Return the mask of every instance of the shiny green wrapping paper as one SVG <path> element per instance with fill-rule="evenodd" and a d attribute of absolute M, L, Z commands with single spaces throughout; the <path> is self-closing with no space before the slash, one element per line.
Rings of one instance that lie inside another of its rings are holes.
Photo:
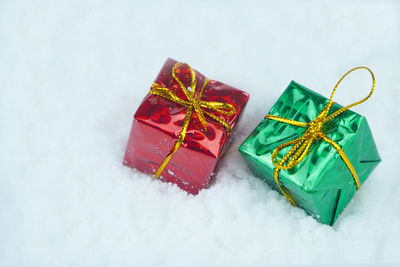
<path fill-rule="evenodd" d="M 357 191 L 355 182 L 350 171 L 335 149 L 324 140 L 315 141 L 304 160 L 292 169 L 279 171 L 279 182 L 293 198 L 296 204 L 322 223 L 332 225 Z M 350 109 L 340 115 L 325 123 L 322 129 L 327 136 L 339 144 L 346 154 L 357 173 L 362 184 L 381 160 L 378 153 L 371 131 L 365 118 Z M 254 174 L 259 177 L 276 190 L 280 191 L 273 178 L 274 166 L 271 160 L 272 152 L 277 146 L 299 137 L 303 134 L 306 128 L 298 127 L 273 120 L 264 119 L 238 149 Z M 292 81 L 278 100 L 271 109 L 269 114 L 293 120 L 304 122 L 309 122 L 315 119 L 329 100 L 322 96 L 293 81 Z M 335 103 L 330 110 L 329 115 L 343 107 Z M 289 150 L 289 146 L 278 153 L 281 159 Z"/>

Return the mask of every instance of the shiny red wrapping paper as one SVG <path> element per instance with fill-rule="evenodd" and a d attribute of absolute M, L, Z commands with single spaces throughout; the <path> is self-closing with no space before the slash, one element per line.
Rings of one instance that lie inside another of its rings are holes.
<path fill-rule="evenodd" d="M 145 173 L 154 174 L 167 156 L 171 149 L 175 144 L 182 128 L 187 108 L 157 95 L 147 94 L 135 114 L 125 154 L 123 163 Z M 232 133 L 223 126 L 209 117 L 206 117 L 207 123 L 207 130 L 205 130 L 194 112 L 193 112 L 185 139 L 161 174 L 160 180 L 174 183 L 191 194 L 197 194 L 201 189 L 209 187 L 215 174 L 217 166 L 230 141 Z M 201 100 L 228 103 L 235 107 L 236 113 L 230 116 L 219 114 L 211 110 L 207 110 L 227 122 L 231 127 L 233 131 L 246 104 L 249 97 L 248 93 L 211 79 L 202 92 Z M 172 69 L 177 61 L 168 58 L 154 82 L 168 88 L 181 98 L 185 99 L 182 90 L 172 76 Z M 191 81 L 190 73 L 183 65 L 177 74 L 185 86 L 189 88 Z M 200 91 L 206 77 L 195 70 L 197 82 L 195 90 L 196 94 Z"/>

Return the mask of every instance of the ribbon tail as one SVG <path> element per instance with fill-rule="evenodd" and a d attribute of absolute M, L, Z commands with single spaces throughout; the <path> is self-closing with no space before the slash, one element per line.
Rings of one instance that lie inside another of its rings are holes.
<path fill-rule="evenodd" d="M 179 148 L 183 142 L 185 138 L 189 123 L 192 112 L 192 108 L 190 105 L 187 110 L 183 126 L 177 141 L 176 142 L 174 146 L 171 150 L 168 155 L 164 160 L 155 174 L 155 177 L 158 179 L 166 166 L 169 162 L 174 154 Z"/>
<path fill-rule="evenodd" d="M 195 102 L 193 105 L 196 114 L 203 127 L 206 132 L 207 130 L 207 123 L 203 113 L 203 110 L 199 107 L 198 103 Z"/>
<path fill-rule="evenodd" d="M 273 175 L 276 183 L 278 186 L 280 190 L 286 198 L 292 205 L 296 207 L 297 206 L 295 202 L 288 192 L 280 185 L 279 178 L 279 171 L 281 170 L 276 168 Z"/>
<path fill-rule="evenodd" d="M 226 115 L 230 116 L 235 114 L 236 112 L 236 108 L 232 105 L 227 103 L 217 102 L 210 102 L 199 100 L 199 105 L 204 108 L 216 111 L 217 112 L 220 114 Z"/>
<path fill-rule="evenodd" d="M 211 113 L 204 110 L 203 111 L 206 115 L 210 117 L 216 121 L 220 124 L 224 126 L 228 131 L 228 132 L 232 132 L 230 131 L 232 130 L 229 124 L 225 121 L 221 119 L 217 116 Z"/>
<path fill-rule="evenodd" d="M 279 173 L 281 169 L 288 169 L 292 167 L 290 166 L 286 166 L 284 165 L 287 161 L 289 165 L 293 160 L 294 158 L 291 159 L 292 154 L 297 152 L 297 151 L 302 145 L 304 140 L 303 140 L 302 137 L 298 138 L 283 144 L 277 147 L 273 152 L 271 157 L 272 161 L 276 168 L 275 169 L 273 175 L 276 184 L 281 192 L 286 198 L 293 206 L 297 206 L 295 202 L 291 196 L 281 185 L 279 181 Z M 292 145 L 294 146 L 289 150 L 289 151 L 279 162 L 275 162 L 275 160 L 280 150 L 289 146 Z"/>
<path fill-rule="evenodd" d="M 327 142 L 333 147 L 334 147 L 345 163 L 348 168 L 352 174 L 354 180 L 356 184 L 358 191 L 360 188 L 360 182 L 357 174 L 353 166 L 343 150 L 342 149 L 337 143 L 325 135 L 323 138 L 326 142 Z"/>

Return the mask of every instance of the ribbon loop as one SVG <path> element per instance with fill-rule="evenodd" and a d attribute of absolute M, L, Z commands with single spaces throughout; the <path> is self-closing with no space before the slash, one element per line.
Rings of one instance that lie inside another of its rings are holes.
<path fill-rule="evenodd" d="M 199 93 L 195 96 L 197 85 L 197 80 L 195 71 L 187 64 L 181 63 L 176 63 L 172 69 L 172 76 L 179 86 L 187 99 L 183 99 L 175 94 L 171 90 L 156 83 L 153 83 L 149 93 L 162 97 L 180 105 L 187 107 L 186 113 L 182 129 L 176 143 L 160 166 L 155 175 L 158 179 L 165 167 L 169 162 L 174 154 L 182 144 L 186 136 L 187 130 L 192 116 L 192 112 L 196 114 L 204 129 L 207 130 L 207 123 L 206 116 L 214 120 L 226 128 L 230 133 L 231 127 L 227 122 L 206 110 L 212 110 L 218 114 L 230 116 L 236 113 L 236 108 L 232 105 L 227 103 L 207 101 L 201 100 L 201 97 L 204 90 L 210 79 L 206 78 Z M 186 87 L 177 74 L 183 72 L 180 68 L 185 65 L 187 66 L 191 79 L 190 86 Z"/>
<path fill-rule="evenodd" d="M 279 188 L 286 198 L 295 206 L 297 205 L 293 199 L 280 184 L 279 179 L 279 170 L 288 170 L 293 168 L 303 161 L 314 141 L 323 140 L 330 144 L 337 152 L 345 163 L 352 175 L 358 191 L 360 187 L 360 182 L 357 173 L 346 155 L 340 146 L 334 141 L 325 135 L 323 131 L 324 123 L 339 115 L 348 109 L 364 102 L 370 98 L 375 88 L 375 77 L 373 73 L 369 68 L 361 66 L 352 69 L 343 75 L 336 84 L 331 94 L 329 101 L 313 121 L 308 123 L 300 122 L 273 115 L 268 115 L 264 118 L 295 126 L 307 128 L 301 137 L 292 140 L 280 145 L 274 149 L 271 156 L 272 162 L 275 167 L 274 175 L 274 179 Z M 328 115 L 330 109 L 334 103 L 332 100 L 337 88 L 345 77 L 352 72 L 359 69 L 365 69 L 369 71 L 372 77 L 372 87 L 369 94 L 361 100 L 353 103 L 340 109 L 329 116 Z M 291 148 L 280 161 L 278 159 L 278 155 L 281 150 L 291 146 Z"/>
<path fill-rule="evenodd" d="M 369 99 L 373 93 L 375 88 L 375 78 L 374 74 L 370 68 L 364 66 L 360 66 L 352 69 L 345 73 L 339 80 L 335 86 L 331 94 L 329 101 L 331 102 L 337 89 L 340 84 L 344 79 L 347 76 L 352 72 L 360 69 L 364 69 L 368 71 L 370 73 L 372 80 L 372 86 L 370 91 L 368 95 L 362 99 L 346 106 L 342 108 L 330 115 L 327 119 L 327 121 L 339 115 L 344 112 L 344 111 L 362 103 Z"/>

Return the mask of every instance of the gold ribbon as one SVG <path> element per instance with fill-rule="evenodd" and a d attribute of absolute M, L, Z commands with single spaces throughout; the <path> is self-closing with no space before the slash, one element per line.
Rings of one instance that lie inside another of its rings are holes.
<path fill-rule="evenodd" d="M 328 137 L 326 135 L 322 130 L 324 123 L 327 122 L 336 117 L 348 109 L 364 102 L 371 96 L 375 88 L 375 77 L 372 71 L 366 67 L 356 67 L 344 74 L 337 83 L 333 90 L 328 103 L 314 120 L 308 123 L 291 120 L 272 115 L 267 115 L 265 118 L 300 127 L 304 127 L 307 128 L 303 135 L 300 137 L 280 145 L 272 152 L 272 162 L 275 167 L 274 174 L 274 179 L 280 190 L 292 205 L 296 206 L 296 204 L 290 195 L 280 184 L 278 179 L 280 170 L 285 170 L 292 169 L 304 159 L 314 141 L 323 139 L 334 148 L 343 160 L 352 174 L 358 191 L 360 187 L 360 182 L 355 169 L 342 149 L 337 143 Z M 369 94 L 363 99 L 340 109 L 328 116 L 329 111 L 334 103 L 332 100 L 338 86 L 347 75 L 358 69 L 365 69 L 372 75 L 372 88 Z M 283 149 L 292 145 L 292 147 L 281 160 L 277 160 L 278 153 Z"/>
<path fill-rule="evenodd" d="M 204 129 L 207 130 L 207 122 L 205 118 L 207 116 L 213 119 L 226 128 L 230 133 L 231 129 L 228 123 L 217 116 L 204 109 L 212 110 L 220 114 L 229 116 L 235 114 L 236 110 L 234 106 L 230 104 L 218 102 L 211 102 L 201 100 L 202 93 L 209 80 L 210 79 L 206 78 L 199 93 L 195 96 L 197 81 L 195 72 L 188 64 L 180 63 L 176 63 L 172 69 L 172 75 L 174 79 L 178 84 L 182 90 L 186 98 L 185 100 L 175 94 L 168 88 L 162 86 L 154 82 L 149 93 L 152 94 L 157 95 L 183 106 L 187 107 L 187 109 L 182 129 L 178 138 L 174 146 L 170 151 L 168 155 L 162 163 L 155 175 L 158 179 L 165 167 L 169 162 L 174 154 L 182 144 L 185 138 L 189 124 L 191 120 L 192 113 L 196 114 Z M 176 68 L 182 65 L 186 65 L 190 71 L 191 77 L 191 83 L 188 89 L 176 75 Z"/>

